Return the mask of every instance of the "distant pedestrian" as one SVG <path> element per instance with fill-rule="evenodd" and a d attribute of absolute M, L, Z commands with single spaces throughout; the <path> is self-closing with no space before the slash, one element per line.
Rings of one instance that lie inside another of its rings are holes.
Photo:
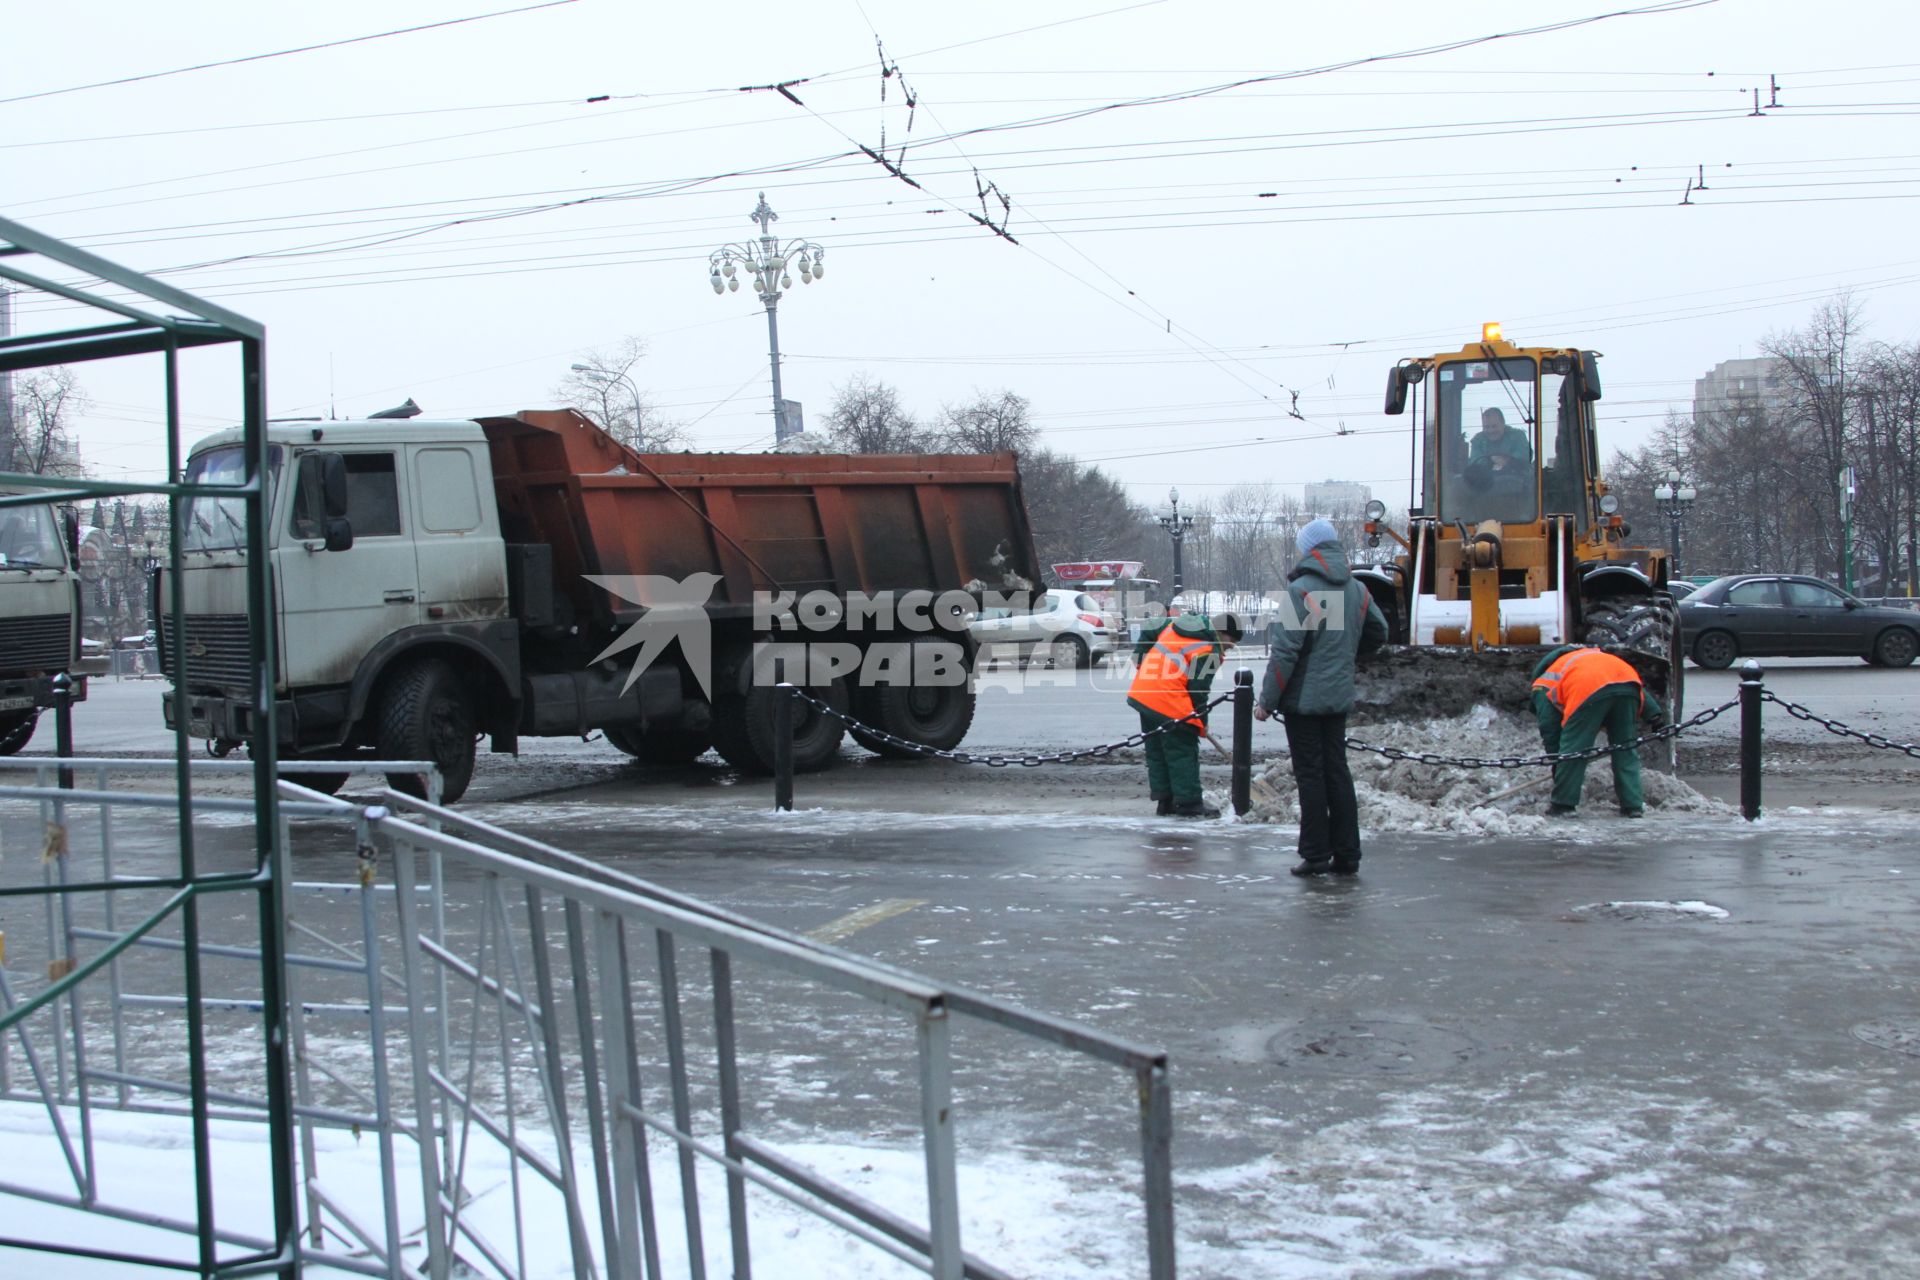
<path fill-rule="evenodd" d="M 1274 629 L 1269 663 L 1255 715 L 1262 722 L 1277 714 L 1283 719 L 1300 806 L 1299 862 L 1293 875 L 1355 874 L 1362 857 L 1355 790 L 1346 755 L 1346 720 L 1355 700 L 1356 656 L 1381 645 L 1388 637 L 1385 616 L 1353 575 L 1332 523 L 1318 518 L 1302 527 L 1296 541 L 1301 558 L 1289 576 L 1287 594 L 1290 611 Z"/>
<path fill-rule="evenodd" d="M 1642 711 L 1655 729 L 1665 724 L 1666 712 L 1657 699 L 1645 691 L 1640 675 L 1628 662 L 1595 647 L 1572 645 L 1554 649 L 1534 669 L 1531 697 L 1545 750 L 1550 754 L 1581 752 L 1591 748 L 1604 727 L 1610 747 L 1635 741 L 1637 719 Z M 1644 805 L 1641 764 L 1636 750 L 1615 750 L 1610 755 L 1616 799 L 1623 816 L 1642 818 Z M 1548 816 L 1567 817 L 1575 813 L 1583 787 L 1588 761 L 1583 759 L 1556 763 Z"/>
<path fill-rule="evenodd" d="M 1150 794 L 1159 815 L 1193 818 L 1218 818 L 1221 811 L 1205 803 L 1199 776 L 1199 742 L 1207 727 L 1206 710 L 1215 676 L 1224 656 L 1241 638 L 1242 626 L 1235 614 L 1178 616 L 1150 634 L 1143 634 L 1135 653 L 1139 664 L 1128 692 L 1128 703 L 1138 712 L 1143 732 L 1151 732 L 1144 744 Z"/>

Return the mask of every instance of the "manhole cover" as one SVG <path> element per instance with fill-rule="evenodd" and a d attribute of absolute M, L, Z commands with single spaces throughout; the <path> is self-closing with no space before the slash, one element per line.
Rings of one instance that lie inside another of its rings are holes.
<path fill-rule="evenodd" d="M 1623 920 L 1700 921 L 1729 919 L 1729 911 L 1702 901 L 1612 901 L 1580 905 L 1572 910 L 1576 917 Z"/>
<path fill-rule="evenodd" d="M 1874 1020 L 1853 1026 L 1852 1033 L 1855 1037 L 1872 1046 L 1920 1057 L 1920 1020 L 1887 1018 Z"/>
<path fill-rule="evenodd" d="M 1354 1021 L 1322 1026 L 1300 1026 L 1280 1032 L 1268 1040 L 1267 1053 L 1272 1060 L 1295 1069 L 1322 1069 L 1333 1072 L 1418 1075 L 1436 1073 L 1475 1056 L 1479 1048 L 1469 1037 L 1454 1031 L 1425 1024 L 1384 1021 Z"/>

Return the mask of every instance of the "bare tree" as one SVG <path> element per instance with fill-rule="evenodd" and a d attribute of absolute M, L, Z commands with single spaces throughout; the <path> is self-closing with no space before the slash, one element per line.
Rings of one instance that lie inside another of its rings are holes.
<path fill-rule="evenodd" d="M 956 453 L 987 453 L 1005 451 L 1023 454 L 1035 447 L 1039 430 L 1031 423 L 1029 401 L 1009 390 L 1004 390 L 996 396 L 977 392 L 973 401 L 957 406 L 947 406 L 943 412 L 942 444 L 947 450 Z"/>
<path fill-rule="evenodd" d="M 1815 572 L 1828 572 L 1837 564 L 1842 501 L 1840 472 L 1848 463 L 1849 430 L 1848 402 L 1853 393 L 1854 372 L 1849 363 L 1854 341 L 1861 329 L 1861 307 L 1844 292 L 1820 306 L 1806 328 L 1764 339 L 1761 349 L 1781 363 L 1788 386 L 1793 416 L 1790 433 L 1784 442 L 1798 458 L 1793 489 L 1781 492 L 1779 497 L 1804 502 L 1815 516 Z"/>
<path fill-rule="evenodd" d="M 77 476 L 85 473 L 72 432 L 72 418 L 86 408 L 87 401 L 72 370 L 60 365 L 35 371 L 13 381 L 11 430 L 0 437 L 0 471 L 50 475 Z"/>
<path fill-rule="evenodd" d="M 913 453 L 934 451 L 938 446 L 902 406 L 896 388 L 859 373 L 839 388 L 826 418 L 829 436 L 835 448 L 847 453 Z"/>
<path fill-rule="evenodd" d="M 628 337 L 608 348 L 594 351 L 578 362 L 554 390 L 557 397 L 595 422 L 622 443 L 639 452 L 665 452 L 686 449 L 689 443 L 685 426 L 667 419 L 641 392 L 632 372 L 646 353 L 645 343 L 636 337 Z"/>

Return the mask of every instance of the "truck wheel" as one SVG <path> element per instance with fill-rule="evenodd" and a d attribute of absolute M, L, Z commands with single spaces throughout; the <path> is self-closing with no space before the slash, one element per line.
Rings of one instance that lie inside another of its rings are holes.
<path fill-rule="evenodd" d="M 451 665 L 440 659 L 425 659 L 402 668 L 390 678 L 383 696 L 378 726 L 378 752 L 387 759 L 431 760 L 437 764 L 442 776 L 442 803 L 452 804 L 463 795 L 471 780 L 475 762 L 475 717 L 459 677 Z M 425 778 L 411 774 L 388 774 L 388 782 L 395 790 L 424 799 L 426 795 Z"/>
<path fill-rule="evenodd" d="M 34 735 L 40 713 L 38 708 L 0 716 L 0 756 L 10 756 L 18 753 Z"/>
<path fill-rule="evenodd" d="M 631 726 L 607 726 L 601 730 L 607 741 L 643 764 L 665 767 L 683 766 L 689 764 L 714 744 L 708 734 L 683 730 L 663 730 L 647 733 L 639 732 Z"/>
<path fill-rule="evenodd" d="M 328 796 L 336 796 L 351 776 L 344 772 L 312 773 L 302 772 L 286 772 L 281 775 L 284 780 Z"/>
<path fill-rule="evenodd" d="M 959 745 L 970 728 L 976 705 L 974 690 L 967 683 L 950 686 L 875 686 L 873 690 L 877 726 L 897 736 L 936 750 L 951 750 Z M 883 745 L 877 748 L 881 754 L 901 758 L 921 758 L 918 753 Z"/>
<path fill-rule="evenodd" d="M 804 701 L 794 707 L 794 738 L 793 757 L 795 772 L 816 772 L 829 766 L 836 757 L 846 731 L 845 721 Z M 729 761 L 750 772 L 771 775 L 774 766 L 773 741 L 773 709 L 776 690 L 771 686 L 755 684 L 749 688 L 741 702 L 741 724 L 749 751 L 749 761 Z M 835 679 L 829 686 L 808 686 L 804 692 L 841 712 L 847 712 L 850 702 L 844 682 Z"/>

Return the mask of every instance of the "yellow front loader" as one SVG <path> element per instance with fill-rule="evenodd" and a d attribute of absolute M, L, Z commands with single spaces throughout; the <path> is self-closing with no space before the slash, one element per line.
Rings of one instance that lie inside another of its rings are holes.
<path fill-rule="evenodd" d="M 1389 619 L 1390 646 L 1363 670 L 1360 714 L 1458 714 L 1478 702 L 1513 709 L 1525 706 L 1529 670 L 1548 647 L 1574 642 L 1601 645 L 1630 660 L 1676 721 L 1680 715 L 1682 668 L 1677 608 L 1668 588 L 1670 552 L 1634 543 L 1601 476 L 1593 410 L 1602 393 L 1595 352 L 1574 348 L 1514 346 L 1490 323 L 1479 340 L 1453 352 L 1402 360 L 1390 372 L 1384 412 L 1410 415 L 1419 494 L 1403 531 L 1386 524 L 1381 502 L 1368 505 L 1369 544 L 1396 543 L 1392 560 L 1356 569 Z"/>

